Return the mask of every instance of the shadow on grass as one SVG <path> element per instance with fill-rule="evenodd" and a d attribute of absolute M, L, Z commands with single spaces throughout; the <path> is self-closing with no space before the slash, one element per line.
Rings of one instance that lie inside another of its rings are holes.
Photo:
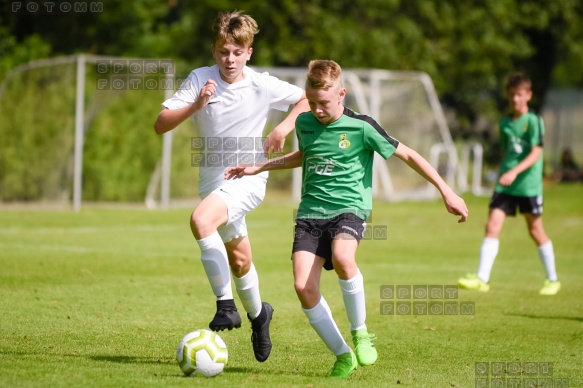
<path fill-rule="evenodd" d="M 120 356 L 89 356 L 75 352 L 71 353 L 57 354 L 59 353 L 37 352 L 9 351 L 4 351 L 0 350 L 0 355 L 23 356 L 41 356 L 64 357 L 87 358 L 96 361 L 104 361 L 120 363 L 137 364 L 167 364 L 177 362 L 173 359 L 158 359 L 150 357 Z"/>
<path fill-rule="evenodd" d="M 267 369 L 259 367 L 237 367 L 227 366 L 225 370 L 226 374 L 255 374 L 259 375 L 260 374 L 285 375 L 296 376 L 301 375 L 305 377 L 319 377 L 318 375 L 311 373 L 302 373 L 297 370 L 286 370 L 278 369 L 280 370 Z M 103 361 L 126 364 L 172 364 L 177 362 L 173 359 L 171 360 L 157 359 L 144 357 L 126 356 L 89 356 L 88 358 L 95 361 Z M 177 374 L 180 378 L 185 376 Z"/>
<path fill-rule="evenodd" d="M 4 355 L 22 357 L 28 357 L 47 356 L 59 358 L 66 358 L 70 357 L 79 358 L 85 358 L 99 362 L 107 362 L 125 364 L 155 364 L 159 365 L 172 364 L 176 363 L 176 359 L 168 359 L 149 357 L 145 357 L 121 355 L 93 355 L 91 356 L 77 353 L 59 354 L 55 353 L 39 352 L 8 351 L 0 350 L 0 355 Z M 225 370 L 226 374 L 261 375 L 276 375 L 301 376 L 307 378 L 318 378 L 323 376 L 314 371 L 301 370 L 295 369 L 290 369 L 255 367 L 227 366 Z M 178 372 L 175 374 L 168 375 L 168 377 L 185 377 Z"/>
<path fill-rule="evenodd" d="M 509 313 L 505 313 L 505 315 L 510 316 L 522 317 L 526 318 L 537 319 L 552 319 L 567 320 L 571 320 L 579 322 L 583 322 L 583 317 L 576 317 L 554 316 L 546 316 L 542 315 L 526 314 Z"/>
<path fill-rule="evenodd" d="M 121 356 L 103 355 L 101 356 L 89 356 L 88 358 L 95 361 L 103 361 L 119 363 L 136 364 L 167 364 L 175 362 L 174 360 L 168 360 L 158 359 L 145 357 L 125 356 Z"/>
<path fill-rule="evenodd" d="M 230 374 L 237 374 L 265 375 L 267 374 L 280 376 L 285 375 L 289 376 L 313 378 L 323 377 L 314 372 L 289 369 L 277 369 L 271 368 L 267 369 L 262 367 L 241 367 L 227 366 L 225 369 L 225 373 Z"/>

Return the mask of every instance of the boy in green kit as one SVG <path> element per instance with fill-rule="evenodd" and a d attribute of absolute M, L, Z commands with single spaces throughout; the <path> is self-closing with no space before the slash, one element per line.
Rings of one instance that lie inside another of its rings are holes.
<path fill-rule="evenodd" d="M 328 377 L 347 378 L 359 366 L 369 366 L 377 361 L 378 355 L 373 343 L 375 336 L 368 333 L 366 322 L 366 311 L 363 276 L 356 262 L 356 252 L 372 208 L 372 168 L 375 151 L 385 159 L 395 155 L 437 188 L 441 194 L 448 212 L 460 217 L 459 222 L 465 222 L 468 215 L 466 204 L 443 180 L 432 166 L 416 152 L 392 137 L 371 117 L 356 113 L 344 106 L 343 102 L 347 92 L 343 85 L 341 69 L 336 62 L 328 60 L 315 60 L 310 62 L 306 82 L 306 94 L 311 112 L 301 113 L 296 120 L 296 133 L 300 149 L 284 156 L 250 166 L 229 167 L 224 174 L 227 179 L 242 178 L 269 170 L 302 167 L 302 194 L 296 220 L 292 257 L 295 290 L 303 311 L 312 327 L 336 358 Z M 349 323 L 354 350 L 346 343 L 332 316 L 331 310 L 320 291 L 322 269 L 336 272 Z M 389 254 L 382 251 L 381 256 Z"/>
<path fill-rule="evenodd" d="M 499 123 L 501 146 L 504 155 L 497 185 L 490 203 L 490 212 L 485 235 L 480 252 L 480 260 L 477 273 L 458 279 L 458 284 L 461 288 L 488 292 L 490 273 L 499 248 L 499 235 L 505 220 L 506 216 L 516 216 L 516 207 L 525 217 L 529 234 L 538 247 L 540 257 L 546 271 L 547 279 L 540 291 L 540 295 L 554 295 L 561 289 L 555 267 L 555 259 L 553 246 L 543 227 L 542 216 L 542 203 L 543 138 L 545 127 L 541 117 L 529 110 L 528 103 L 532 97 L 531 82 L 527 76 L 521 73 L 515 73 L 509 77 L 506 88 L 511 111 L 511 115 L 501 119 Z"/>

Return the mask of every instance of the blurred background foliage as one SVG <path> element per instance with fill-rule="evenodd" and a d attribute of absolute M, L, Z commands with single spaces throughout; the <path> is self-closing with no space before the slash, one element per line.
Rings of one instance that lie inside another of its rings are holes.
<path fill-rule="evenodd" d="M 0 77 L 17 64 L 42 57 L 80 53 L 142 57 L 165 57 L 179 61 L 178 71 L 187 74 L 192 68 L 210 64 L 211 25 L 218 11 L 243 9 L 257 20 L 261 30 L 256 39 L 251 65 L 305 67 L 311 58 L 331 58 L 348 68 L 372 68 L 425 71 L 430 75 L 444 104 L 456 111 L 455 134 L 467 136 L 473 132 L 486 130 L 478 125 L 477 116 L 496 117 L 504 107 L 503 82 L 510 71 L 523 70 L 533 78 L 535 97 L 533 108 L 540 107 L 546 91 L 552 86 L 583 85 L 583 39 L 583 2 L 576 0 L 439 0 L 364 0 L 312 1 L 278 0 L 271 1 L 185 0 L 102 0 L 103 13 L 48 13 L 42 11 L 45 0 L 38 0 L 40 12 L 11 12 L 12 0 L 4 5 L 0 18 Z M 24 8 L 30 1 L 21 1 Z"/>
<path fill-rule="evenodd" d="M 46 3 L 64 3 L 59 0 L 16 1 L 0 0 L 0 81 L 16 66 L 35 59 L 80 53 L 147 58 L 170 58 L 177 62 L 176 78 L 184 78 L 193 68 L 214 64 L 209 50 L 212 43 L 211 25 L 219 11 L 240 9 L 253 16 L 260 26 L 250 66 L 305 67 L 312 58 L 336 59 L 344 68 L 371 68 L 424 71 L 431 76 L 447 115 L 452 135 L 459 140 L 479 140 L 487 146 L 494 143 L 496 122 L 505 109 L 504 82 L 509 73 L 519 70 L 528 73 L 533 81 L 534 97 L 531 106 L 540 109 L 548 90 L 553 87 L 583 87 L 583 2 L 579 0 L 417 0 L 339 0 L 335 1 L 255 0 L 232 1 L 226 0 L 112 0 L 94 1 L 72 0 L 68 3 L 100 3 L 102 12 L 46 12 Z M 25 9 L 30 2 L 38 5 L 39 12 L 29 12 Z M 153 123 L 160 107 L 154 107 L 150 118 Z M 489 162 L 495 162 L 492 152 L 486 149 Z M 14 11 L 14 3 L 20 3 L 20 10 Z"/>

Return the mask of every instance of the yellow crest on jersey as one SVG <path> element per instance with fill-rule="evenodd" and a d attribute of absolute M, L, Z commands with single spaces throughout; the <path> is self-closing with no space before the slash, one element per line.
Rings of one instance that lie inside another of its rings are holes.
<path fill-rule="evenodd" d="M 350 147 L 350 141 L 346 139 L 346 134 L 341 134 L 340 137 L 339 148 L 344 149 L 346 149 Z"/>

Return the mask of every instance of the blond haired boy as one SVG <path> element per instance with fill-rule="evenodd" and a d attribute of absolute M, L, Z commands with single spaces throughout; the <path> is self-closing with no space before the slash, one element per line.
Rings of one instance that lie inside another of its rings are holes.
<path fill-rule="evenodd" d="M 299 150 L 278 158 L 251 166 L 240 166 L 228 168 L 225 178 L 239 178 L 264 171 L 302 166 L 302 195 L 296 218 L 295 234 L 292 252 L 294 286 L 302 308 L 311 325 L 336 358 L 330 377 L 347 378 L 358 365 L 373 365 L 378 357 L 365 323 L 366 313 L 363 276 L 356 263 L 356 252 L 372 208 L 372 164 L 375 151 L 386 159 L 394 154 L 436 187 L 442 195 L 447 210 L 452 214 L 461 216 L 459 223 L 466 220 L 468 211 L 463 199 L 456 195 L 427 161 L 414 151 L 387 134 L 377 122 L 368 116 L 358 114 L 342 105 L 347 92 L 343 85 L 341 67 L 331 59 L 310 61 L 306 82 L 306 94 L 311 111 L 299 115 L 296 121 L 296 132 L 299 143 Z M 322 268 L 336 271 L 346 310 L 355 351 L 346 344 L 332 316 L 330 308 L 320 292 L 320 281 Z"/>
<path fill-rule="evenodd" d="M 200 248 L 202 263 L 216 299 L 217 312 L 208 327 L 216 331 L 241 327 L 241 320 L 234 301 L 231 283 L 232 272 L 237 293 L 251 322 L 252 330 L 251 338 L 256 359 L 262 363 L 268 358 L 272 347 L 269 332 L 269 326 L 273 313 L 271 305 L 261 300 L 258 277 L 254 264 L 244 216 L 261 203 L 265 194 L 267 173 L 236 182 L 224 180 L 224 172 L 230 163 L 235 164 L 244 157 L 258 157 L 253 153 L 253 146 L 262 136 L 270 108 L 285 111 L 290 105 L 296 104 L 289 115 L 267 137 L 264 148 L 259 153 L 282 150 L 285 137 L 292 131 L 297 114 L 309 110 L 302 89 L 264 73 L 260 74 L 246 66 L 251 57 L 254 35 L 258 33 L 258 26 L 253 18 L 238 11 L 219 14 L 213 28 L 215 39 L 211 49 L 216 65 L 193 70 L 173 97 L 163 102 L 163 109 L 154 125 L 158 135 L 171 130 L 190 117 L 195 120 L 200 131 L 203 151 L 212 144 L 215 148 L 211 154 L 202 153 L 199 163 L 199 193 L 202 199 L 192 213 L 190 220 L 191 230 Z M 217 164 L 217 155 L 221 157 Z"/>

